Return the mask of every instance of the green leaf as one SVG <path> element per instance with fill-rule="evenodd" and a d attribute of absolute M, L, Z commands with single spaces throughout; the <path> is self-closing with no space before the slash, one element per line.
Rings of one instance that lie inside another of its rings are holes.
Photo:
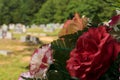
<path fill-rule="evenodd" d="M 52 70 L 57 70 L 58 72 L 58 73 L 62 74 L 61 77 L 65 79 L 61 79 L 64 80 L 70 80 L 71 79 L 72 80 L 67 70 L 66 69 L 66 62 L 69 58 L 70 53 L 71 51 L 75 46 L 76 42 L 80 35 L 82 35 L 83 32 L 87 31 L 87 29 L 86 27 L 83 31 L 79 31 L 73 34 L 71 34 L 63 36 L 56 40 L 51 43 L 52 49 L 54 50 L 53 55 L 53 56 L 55 60 L 53 66 L 52 64 L 52 68 L 51 66 L 48 72 L 48 76 L 49 75 L 49 71 Z M 51 80 L 55 80 L 57 79 L 53 79 Z"/>
<path fill-rule="evenodd" d="M 51 70 L 47 73 L 48 79 L 49 80 L 64 80 L 63 75 L 60 71 L 55 70 Z"/>
<path fill-rule="evenodd" d="M 119 69 L 120 65 L 119 67 L 120 63 L 120 52 L 117 58 L 114 62 L 110 67 L 106 73 L 102 76 L 101 77 L 99 80 L 118 80 L 120 75 Z"/>

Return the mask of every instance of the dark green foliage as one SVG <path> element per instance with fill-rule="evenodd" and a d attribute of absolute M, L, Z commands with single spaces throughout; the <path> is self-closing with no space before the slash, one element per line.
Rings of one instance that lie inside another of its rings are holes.
<path fill-rule="evenodd" d="M 119 70 L 120 66 L 120 52 L 119 55 L 113 64 L 112 64 L 108 70 L 99 80 L 119 80 L 120 74 Z"/>
<path fill-rule="evenodd" d="M 51 22 L 58 23 L 56 22 L 62 23 L 68 19 L 74 18 L 73 17 L 74 13 L 77 12 L 82 16 L 83 15 L 85 15 L 91 19 L 97 14 L 101 21 L 108 21 L 111 17 L 113 14 L 113 10 L 114 12 L 116 8 L 120 9 L 119 4 L 120 4 L 120 0 L 93 0 L 95 1 L 91 0 L 0 0 L 0 25 L 6 23 L 6 24 L 13 23 L 19 23 L 30 24 L 34 23 L 38 24 L 43 23 L 53 23 Z"/>
<path fill-rule="evenodd" d="M 40 9 L 42 5 L 46 0 L 0 0 L 0 24 L 4 24 L 5 22 L 5 24 L 14 23 L 19 23 L 30 24 L 33 18 L 35 13 L 37 13 L 39 9 Z"/>
<path fill-rule="evenodd" d="M 32 21 L 38 24 L 41 23 L 46 23 L 59 22 L 63 22 L 65 18 L 64 13 L 65 13 L 66 5 L 67 7 L 66 2 L 66 0 L 47 0 L 45 4 L 43 5 L 41 9 L 39 9 L 39 12 L 35 15 L 35 19 Z"/>
<path fill-rule="evenodd" d="M 52 71 L 57 70 L 58 73 L 57 74 L 60 73 L 61 74 L 61 78 L 64 78 L 60 80 L 77 80 L 75 79 L 71 79 L 73 78 L 70 79 L 70 75 L 69 74 L 67 70 L 66 69 L 66 62 L 69 58 L 70 52 L 75 46 L 77 40 L 80 35 L 82 35 L 83 32 L 87 31 L 87 29 L 82 30 L 84 31 L 79 31 L 73 34 L 66 35 L 61 37 L 57 40 L 56 40 L 51 43 L 52 45 L 52 49 L 54 50 L 53 55 L 53 56 L 55 60 L 53 66 L 52 64 L 48 72 L 49 75 L 49 71 Z M 55 74 L 56 73 L 52 72 L 53 73 Z M 53 78 L 52 80 L 54 80 Z"/>
<path fill-rule="evenodd" d="M 93 18 L 92 17 L 90 24 L 89 22 L 90 26 L 88 27 L 98 27 L 98 24 L 99 26 L 102 22 L 97 14 L 95 14 Z"/>
<path fill-rule="evenodd" d="M 47 74 L 48 80 L 64 80 L 65 78 L 63 76 L 62 72 L 54 70 L 51 70 L 47 73 L 48 75 Z"/>

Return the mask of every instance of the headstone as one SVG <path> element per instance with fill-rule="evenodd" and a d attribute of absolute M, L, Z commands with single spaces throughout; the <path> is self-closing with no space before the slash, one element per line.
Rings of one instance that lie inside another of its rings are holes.
<path fill-rule="evenodd" d="M 23 33 L 26 32 L 26 28 L 25 25 L 19 23 L 17 24 L 16 24 L 15 28 L 15 32 L 19 33 Z"/>
<path fill-rule="evenodd" d="M 58 23 L 56 23 L 56 27 L 59 27 L 61 25 Z"/>
<path fill-rule="evenodd" d="M 31 36 L 30 39 L 30 41 L 34 43 L 35 44 L 39 44 L 40 42 L 39 38 L 35 36 Z"/>
<path fill-rule="evenodd" d="M 4 39 L 6 37 L 7 31 L 3 31 L 2 29 L 2 38 Z"/>
<path fill-rule="evenodd" d="M 36 28 L 38 26 L 34 24 L 33 25 L 32 23 L 31 28 Z"/>
<path fill-rule="evenodd" d="M 11 32 L 7 32 L 5 38 L 8 39 L 12 39 L 12 33 Z"/>
<path fill-rule="evenodd" d="M 25 25 L 22 25 L 22 32 L 25 33 L 26 32 L 26 28 Z"/>
<path fill-rule="evenodd" d="M 11 51 L 5 50 L 0 50 L 0 54 L 2 55 L 6 55 L 5 56 L 11 53 Z"/>
<path fill-rule="evenodd" d="M 5 24 L 3 24 L 2 27 L 2 31 L 6 31 L 4 32 L 8 31 L 8 26 Z"/>
<path fill-rule="evenodd" d="M 0 30 L 0 39 L 2 39 L 2 30 Z"/>
<path fill-rule="evenodd" d="M 27 34 L 26 39 L 27 42 L 31 41 L 31 37 L 32 36 L 28 35 Z"/>
<path fill-rule="evenodd" d="M 9 28 L 10 30 L 14 30 L 15 26 L 15 24 L 9 24 Z"/>
<path fill-rule="evenodd" d="M 45 24 L 41 24 L 39 27 L 42 29 L 43 29 L 47 26 Z"/>
<path fill-rule="evenodd" d="M 33 36 L 30 36 L 30 41 L 32 42 L 34 40 Z"/>
<path fill-rule="evenodd" d="M 21 36 L 20 39 L 21 42 L 26 42 L 26 37 L 25 36 Z"/>
<path fill-rule="evenodd" d="M 54 30 L 52 23 L 49 24 L 48 23 L 44 29 L 44 32 L 53 32 Z"/>
<path fill-rule="evenodd" d="M 21 33 L 21 28 L 20 30 L 21 24 L 19 22 L 17 25 L 16 23 L 15 30 L 16 33 Z"/>

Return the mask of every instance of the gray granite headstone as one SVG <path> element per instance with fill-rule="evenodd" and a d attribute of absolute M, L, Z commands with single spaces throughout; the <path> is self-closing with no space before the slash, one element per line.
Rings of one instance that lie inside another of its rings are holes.
<path fill-rule="evenodd" d="M 3 55 L 7 55 L 11 53 L 11 51 L 7 50 L 0 50 L 0 54 Z"/>

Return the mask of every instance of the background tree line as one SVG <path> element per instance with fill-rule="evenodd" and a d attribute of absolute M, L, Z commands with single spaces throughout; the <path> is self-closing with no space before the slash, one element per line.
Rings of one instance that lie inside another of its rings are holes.
<path fill-rule="evenodd" d="M 113 13 L 116 8 L 119 8 L 120 10 L 120 0 L 0 0 L 0 24 L 18 23 L 29 24 L 33 24 L 33 23 L 37 24 L 41 24 L 52 23 L 52 22 L 57 23 L 57 22 L 62 23 L 68 19 L 71 19 L 73 16 L 75 12 L 77 12 L 81 15 L 85 15 L 90 18 L 92 18 L 97 15 L 100 19 L 101 21 L 105 21 L 111 18 L 112 14 L 113 15 L 115 14 Z"/>

